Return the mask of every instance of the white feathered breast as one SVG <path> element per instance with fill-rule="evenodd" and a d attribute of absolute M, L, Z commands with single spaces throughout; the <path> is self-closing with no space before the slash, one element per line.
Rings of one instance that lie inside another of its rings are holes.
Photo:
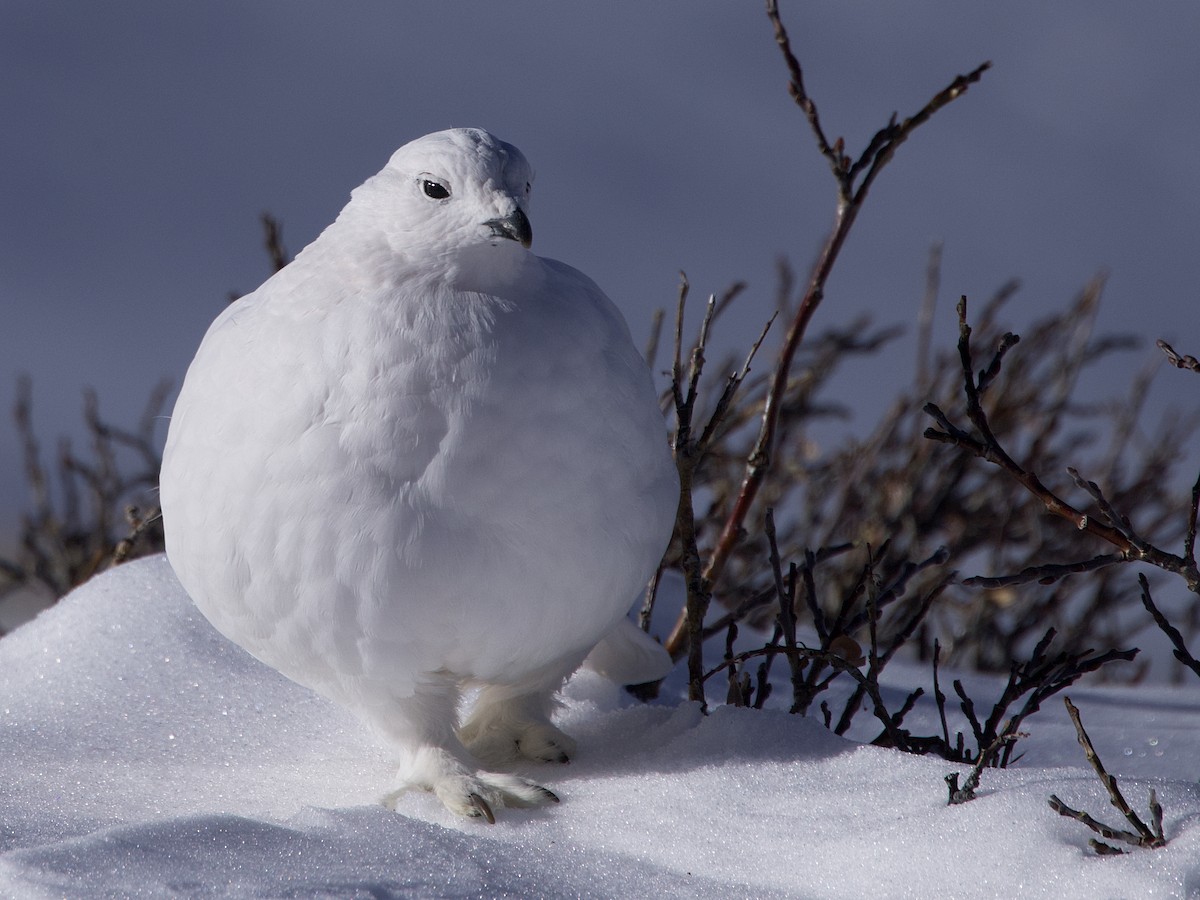
<path fill-rule="evenodd" d="M 661 553 L 673 519 L 677 486 L 653 387 L 621 317 L 591 281 L 570 267 L 535 256 L 512 242 L 471 245 L 413 270 L 405 258 L 353 251 L 356 230 L 340 222 L 258 292 L 233 304 L 211 327 L 188 373 L 172 420 L 161 480 L 170 560 L 196 603 L 222 632 L 292 678 L 338 699 L 357 678 L 402 684 L 434 670 L 486 681 L 508 681 L 595 643 L 623 615 Z"/>

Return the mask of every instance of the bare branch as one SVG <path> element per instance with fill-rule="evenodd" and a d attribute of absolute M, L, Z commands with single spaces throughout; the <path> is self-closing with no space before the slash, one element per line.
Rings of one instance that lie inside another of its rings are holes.
<path fill-rule="evenodd" d="M 781 406 L 789 385 L 790 367 L 811 320 L 824 296 L 825 284 L 865 200 L 870 185 L 911 133 L 980 79 L 991 63 L 984 63 L 968 75 L 960 76 L 936 95 L 919 112 L 898 124 L 895 117 L 871 142 L 858 163 L 852 165 L 842 151 L 841 140 L 831 147 L 823 132 L 815 105 L 805 90 L 801 65 L 792 51 L 788 34 L 779 15 L 776 0 L 767 0 L 767 12 L 790 75 L 790 91 L 810 123 L 820 151 L 828 159 L 839 186 L 839 201 L 832 229 L 813 268 L 809 283 L 785 336 L 765 401 L 758 439 L 747 458 L 743 483 L 706 566 L 705 578 L 715 586 L 740 536 L 749 511 L 771 466 Z"/>
<path fill-rule="evenodd" d="M 271 262 L 273 272 L 277 272 L 283 269 L 290 262 L 291 257 L 284 246 L 282 240 L 282 223 L 270 213 L 265 211 L 259 215 L 264 234 L 264 245 Z"/>
<path fill-rule="evenodd" d="M 767 15 L 773 27 L 776 41 L 784 58 L 790 76 L 789 93 L 804 113 L 813 131 L 820 152 L 827 158 L 835 175 L 840 183 L 849 165 L 849 160 L 841 152 L 841 142 L 836 150 L 829 143 L 822 128 L 815 102 L 807 95 L 801 65 L 791 49 L 790 40 L 779 14 L 776 0 L 767 0 Z"/>
<path fill-rule="evenodd" d="M 1178 368 L 1190 370 L 1196 372 L 1200 372 L 1200 360 L 1193 356 L 1189 355 L 1180 355 L 1166 342 L 1160 339 L 1155 344 L 1162 350 L 1170 363 Z"/>
<path fill-rule="evenodd" d="M 1108 554 L 1098 556 L 1079 562 L 1063 564 L 1051 564 L 1029 567 L 1016 574 L 994 577 L 974 576 L 963 579 L 963 584 L 991 589 L 1026 584 L 1034 582 L 1044 585 L 1049 585 L 1069 576 L 1093 571 L 1127 561 L 1123 554 Z"/>
<path fill-rule="evenodd" d="M 1085 531 L 1104 540 L 1118 549 L 1121 561 L 1143 561 L 1183 577 L 1190 591 L 1200 593 L 1200 573 L 1191 552 L 1194 548 L 1194 539 L 1185 546 L 1185 556 L 1177 556 L 1155 547 L 1136 533 L 1127 518 L 1116 512 L 1095 483 L 1082 478 L 1075 469 L 1068 469 L 1075 482 L 1095 500 L 1108 524 L 1082 512 L 1048 489 L 1034 472 L 1027 470 L 1013 460 L 996 438 L 980 401 L 981 385 L 986 379 L 989 383 L 999 371 L 999 362 L 1003 354 L 1016 341 L 1002 341 L 992 363 L 977 382 L 973 373 L 970 327 L 966 318 L 966 298 L 962 297 L 958 307 L 960 326 L 959 351 L 962 363 L 967 415 L 977 434 L 971 435 L 954 425 L 940 408 L 930 402 L 923 409 L 942 429 L 927 428 L 925 438 L 954 445 L 999 467 L 1039 499 L 1050 514 L 1069 520 L 1079 531 Z M 1193 494 L 1193 510 L 1200 499 L 1200 481 Z M 1069 574 L 1059 569 L 1047 571 L 1046 576 Z M 1023 574 L 1003 583 L 1020 583 Z M 1107 561 L 1094 567 L 1084 564 L 1087 571 L 1107 565 Z M 1193 528 L 1194 516 L 1189 522 L 1189 529 Z"/>
<path fill-rule="evenodd" d="M 1120 811 L 1132 827 L 1133 831 L 1118 830 L 1105 825 L 1084 812 L 1072 809 L 1052 794 L 1049 801 L 1051 807 L 1061 815 L 1077 819 L 1089 828 L 1107 838 L 1151 849 L 1161 848 L 1168 843 L 1162 831 L 1162 811 L 1154 791 L 1150 791 L 1149 806 L 1154 827 L 1147 826 L 1133 810 L 1120 792 L 1116 779 L 1107 772 L 1082 723 L 1079 711 L 1068 698 L 1064 696 L 1064 703 L 1075 727 L 1078 741 L 1083 749 L 1085 756 L 1108 793 L 1111 804 Z M 1103 851 L 1096 847 L 1099 852 L 1121 852 L 1109 846 Z"/>
<path fill-rule="evenodd" d="M 1174 657 L 1200 677 L 1200 661 L 1195 658 L 1189 650 L 1183 637 L 1179 630 L 1173 626 L 1157 606 L 1151 595 L 1148 580 L 1144 574 L 1139 573 L 1140 593 L 1143 605 L 1150 614 L 1159 628 L 1170 640 L 1174 648 Z"/>
<path fill-rule="evenodd" d="M 956 805 L 968 802 L 976 798 L 975 792 L 979 786 L 983 769 L 992 765 L 1001 749 L 1001 748 L 1029 735 L 1014 731 L 1014 721 L 1010 720 L 987 748 L 980 752 L 979 757 L 962 786 L 959 786 L 958 773 L 951 773 L 945 777 L 949 790 L 948 805 Z"/>

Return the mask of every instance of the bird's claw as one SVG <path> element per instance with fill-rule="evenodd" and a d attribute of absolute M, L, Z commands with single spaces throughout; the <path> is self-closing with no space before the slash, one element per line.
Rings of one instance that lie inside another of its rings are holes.
<path fill-rule="evenodd" d="M 495 824 L 495 816 L 489 804 L 478 794 L 473 792 L 469 794 L 469 802 L 472 811 L 468 814 L 472 817 L 482 817 L 490 824 Z M 558 803 L 558 798 L 550 794 L 554 801 Z"/>
<path fill-rule="evenodd" d="M 517 740 L 516 745 L 516 756 L 524 758 L 549 763 L 567 764 L 570 760 L 567 750 L 561 746 L 550 741 L 525 741 Z"/>

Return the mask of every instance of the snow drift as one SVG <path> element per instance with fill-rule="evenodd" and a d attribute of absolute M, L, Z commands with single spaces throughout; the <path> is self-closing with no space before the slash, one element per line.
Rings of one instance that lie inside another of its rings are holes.
<path fill-rule="evenodd" d="M 1090 832 L 1047 808 L 1050 792 L 1112 824 L 1124 825 L 1083 760 L 1067 717 L 1055 702 L 1029 721 L 1023 759 L 1008 770 L 987 772 L 977 801 L 947 808 L 943 777 L 956 767 L 831 736 L 818 722 L 781 713 L 718 707 L 709 717 L 676 698 L 643 707 L 594 673 L 582 672 L 569 684 L 559 724 L 579 740 L 579 755 L 569 766 L 529 769 L 564 798 L 553 808 L 506 810 L 495 827 L 456 818 L 428 795 L 404 795 L 394 813 L 381 804 L 392 774 L 388 750 L 344 711 L 289 682 L 220 637 L 192 607 L 162 557 L 131 563 L 97 578 L 0 642 L 0 894 L 7 896 L 319 896 L 852 897 L 1179 897 L 1200 895 L 1200 690 L 1077 688 L 1071 692 L 1104 759 L 1136 807 L 1154 786 L 1166 811 L 1168 848 L 1100 859 L 1086 847 Z M 993 683 L 972 678 L 969 688 L 986 695 Z M 682 686 L 669 680 L 665 697 L 678 698 Z"/>

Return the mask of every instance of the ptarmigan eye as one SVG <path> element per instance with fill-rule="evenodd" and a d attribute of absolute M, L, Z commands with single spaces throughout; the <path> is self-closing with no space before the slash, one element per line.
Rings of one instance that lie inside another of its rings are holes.
<path fill-rule="evenodd" d="M 450 192 L 447 186 L 434 180 L 424 177 L 421 181 L 421 188 L 424 194 L 431 199 L 436 200 L 442 200 L 450 197 Z"/>

